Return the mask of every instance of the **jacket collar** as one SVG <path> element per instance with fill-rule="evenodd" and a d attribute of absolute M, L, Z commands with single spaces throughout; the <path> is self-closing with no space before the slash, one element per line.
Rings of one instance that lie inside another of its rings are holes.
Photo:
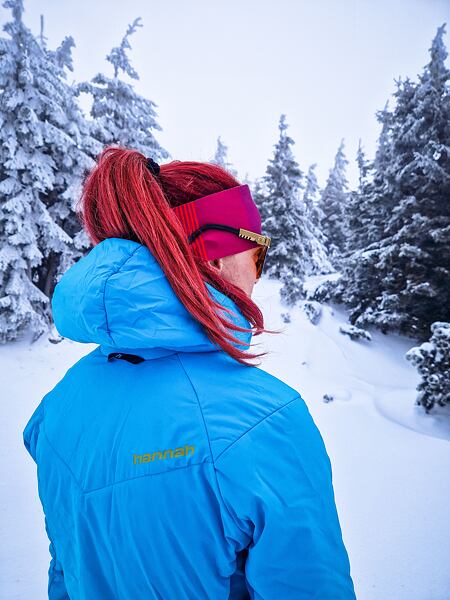
<path fill-rule="evenodd" d="M 53 320 L 58 331 L 62 336 L 78 342 L 99 344 L 102 353 L 121 352 L 139 355 L 146 359 L 158 358 L 177 352 L 206 352 L 222 350 L 209 340 L 202 325 L 193 318 L 175 294 L 158 262 L 147 247 L 134 241 L 120 238 L 108 238 L 96 245 L 76 263 L 69 268 L 56 285 L 52 299 Z M 224 313 L 224 317 L 242 327 L 250 328 L 250 323 L 243 315 L 233 300 L 206 282 L 210 295 L 223 306 L 232 310 L 233 314 Z M 241 340 L 242 344 L 233 344 L 243 350 L 248 349 L 252 334 L 230 330 L 231 334 Z"/>

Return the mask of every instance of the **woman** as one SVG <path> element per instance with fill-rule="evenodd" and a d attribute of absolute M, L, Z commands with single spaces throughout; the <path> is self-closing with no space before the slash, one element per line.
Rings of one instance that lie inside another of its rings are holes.
<path fill-rule="evenodd" d="M 247 361 L 263 355 L 248 353 L 251 337 L 265 331 L 261 312 L 249 297 L 260 274 L 270 240 L 262 234 L 260 216 L 249 191 L 218 165 L 175 161 L 161 166 L 136 151 L 107 147 L 84 183 L 80 214 L 94 248 L 67 271 L 56 286 L 52 301 L 54 322 L 62 337 L 99 346 L 72 366 L 61 380 L 42 400 L 24 430 L 24 444 L 38 465 L 38 487 L 50 543 L 49 599 L 81 600 L 313 599 L 355 599 L 355 595 L 335 504 L 330 463 L 322 438 L 299 392 Z"/>

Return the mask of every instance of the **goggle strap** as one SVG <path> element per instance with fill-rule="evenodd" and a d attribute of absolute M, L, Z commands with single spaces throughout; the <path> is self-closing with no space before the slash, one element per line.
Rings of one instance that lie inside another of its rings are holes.
<path fill-rule="evenodd" d="M 260 234 L 241 228 L 235 228 L 227 225 L 219 224 L 208 223 L 203 225 L 188 236 L 188 243 L 191 243 L 204 231 L 208 229 L 215 229 L 219 230 L 228 231 L 235 234 L 244 239 L 255 242 L 260 245 L 270 247 L 270 237 Z"/>
<path fill-rule="evenodd" d="M 204 231 L 208 229 L 215 229 L 219 230 L 228 231 L 237 235 L 239 235 L 239 229 L 230 226 L 219 224 L 208 223 L 203 225 L 193 232 L 188 236 L 188 243 L 191 243 Z"/>

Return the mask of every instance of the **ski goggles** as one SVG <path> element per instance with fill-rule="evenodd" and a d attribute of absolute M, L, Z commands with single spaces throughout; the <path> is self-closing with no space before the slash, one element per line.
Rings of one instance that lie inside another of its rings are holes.
<path fill-rule="evenodd" d="M 230 232 L 244 239 L 254 241 L 257 245 L 258 243 L 257 250 L 254 255 L 255 257 L 255 263 L 257 271 L 257 280 L 261 277 L 268 248 L 270 247 L 270 237 L 241 228 L 235 228 L 230 226 L 212 223 L 208 223 L 195 230 L 188 238 L 188 243 L 192 243 L 198 235 L 209 229 L 211 229 Z"/>
<path fill-rule="evenodd" d="M 268 249 L 271 242 L 269 237 L 262 234 L 260 214 L 252 198 L 249 186 L 245 184 L 206 196 L 173 208 L 183 227 L 194 254 L 200 258 L 208 261 L 245 251 L 254 248 L 258 248 L 255 257 L 257 279 L 261 277 Z"/>

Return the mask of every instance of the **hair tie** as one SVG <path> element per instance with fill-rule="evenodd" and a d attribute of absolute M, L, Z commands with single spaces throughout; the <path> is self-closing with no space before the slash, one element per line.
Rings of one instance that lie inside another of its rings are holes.
<path fill-rule="evenodd" d="M 147 158 L 146 161 L 146 165 L 153 175 L 155 176 L 159 175 L 160 171 L 160 165 L 151 158 Z"/>

